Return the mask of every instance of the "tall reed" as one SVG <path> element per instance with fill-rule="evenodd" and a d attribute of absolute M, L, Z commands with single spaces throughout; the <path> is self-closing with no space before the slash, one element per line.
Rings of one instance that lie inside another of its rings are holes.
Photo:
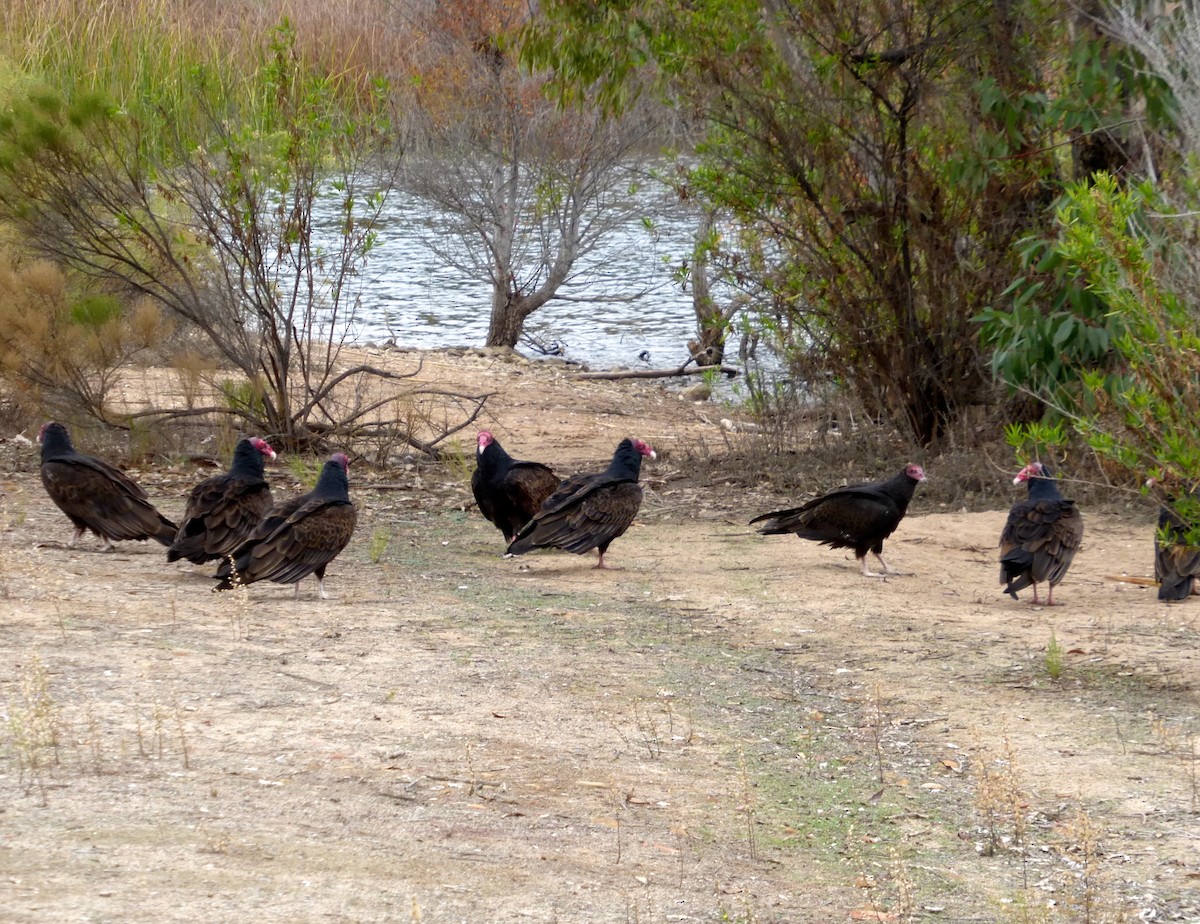
<path fill-rule="evenodd" d="M 67 94 L 98 91 L 127 111 L 164 116 L 185 132 L 197 107 L 233 114 L 238 121 L 254 122 L 261 99 L 256 78 L 274 27 L 287 20 L 291 25 L 306 69 L 332 77 L 349 104 L 370 94 L 375 80 L 399 65 L 407 42 L 403 6 L 390 0 L 352 0 L 331 5 L 323 0 L 274 0 L 213 3 L 202 0 L 5 0 L 0 5 L 0 75 L 14 69 L 21 78 L 44 82 Z"/>

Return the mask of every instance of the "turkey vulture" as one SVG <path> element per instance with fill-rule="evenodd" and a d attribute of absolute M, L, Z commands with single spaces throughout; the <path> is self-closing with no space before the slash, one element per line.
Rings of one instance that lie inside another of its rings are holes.
<path fill-rule="evenodd" d="M 1200 576 L 1200 548 L 1188 543 L 1189 522 L 1194 530 L 1196 514 L 1200 514 L 1200 486 L 1190 483 L 1185 497 L 1172 501 L 1169 497 L 1163 497 L 1155 535 L 1155 576 L 1159 582 L 1158 599 L 1165 601 L 1178 601 L 1200 591 L 1195 579 Z M 1147 488 L 1161 485 L 1161 479 L 1151 478 L 1146 483 Z"/>
<path fill-rule="evenodd" d="M 1196 578 L 1200 576 L 1200 548 L 1186 543 L 1187 525 L 1181 517 L 1167 506 L 1163 506 L 1160 511 L 1155 541 L 1155 575 L 1159 582 L 1158 599 L 1165 601 L 1176 601 L 1185 599 L 1190 595 L 1197 592 Z"/>
<path fill-rule="evenodd" d="M 536 548 L 556 548 L 579 554 L 598 548 L 599 558 L 596 568 L 605 569 L 604 555 L 612 541 L 623 534 L 630 526 L 641 504 L 643 492 L 638 480 L 643 457 L 656 458 L 656 453 L 643 440 L 626 438 L 618 446 L 607 469 L 599 473 L 572 475 L 561 483 L 555 492 L 548 497 L 534 517 L 522 527 L 508 548 L 508 554 L 519 555 Z"/>
<path fill-rule="evenodd" d="M 1063 498 L 1049 470 L 1039 461 L 1026 466 L 1014 479 L 1013 484 L 1028 483 L 1028 498 L 1013 504 L 1000 538 L 1001 582 L 1006 584 L 1005 591 L 1017 600 L 1017 591 L 1033 585 L 1033 603 L 1039 604 L 1037 583 L 1049 582 L 1046 605 L 1053 605 L 1053 589 L 1064 577 L 1080 545 L 1083 532 L 1082 518 L 1073 500 Z"/>
<path fill-rule="evenodd" d="M 491 433 L 485 430 L 479 432 L 476 459 L 477 465 L 471 480 L 472 490 L 481 514 L 504 534 L 506 543 L 511 543 L 523 525 L 533 518 L 544 500 L 558 488 L 559 480 L 547 466 L 537 462 L 513 460 Z"/>
<path fill-rule="evenodd" d="M 801 538 L 816 541 L 834 548 L 853 548 L 865 577 L 900 573 L 893 570 L 882 557 L 883 542 L 894 532 L 904 515 L 917 485 L 926 479 L 923 468 L 916 464 L 910 464 L 891 478 L 882 482 L 853 485 L 837 488 L 808 502 L 800 507 L 763 514 L 751 520 L 751 524 L 766 521 L 759 531 L 765 535 L 794 533 Z M 884 573 L 869 571 L 866 562 L 867 551 L 872 552 L 883 567 Z"/>
<path fill-rule="evenodd" d="M 276 506 L 269 510 L 248 540 L 228 556 L 217 572 L 220 582 L 214 589 L 219 591 L 264 580 L 294 585 L 299 596 L 299 581 L 310 574 L 316 574 L 320 598 L 326 598 L 323 582 L 326 567 L 346 546 L 355 528 L 357 512 L 348 495 L 348 457 L 336 452 L 325 464 L 313 491 Z"/>
<path fill-rule="evenodd" d="M 264 457 L 274 460 L 276 455 L 271 446 L 259 437 L 239 439 L 234 451 L 232 464 L 228 472 L 205 479 L 195 486 L 189 495 L 182 523 L 167 552 L 168 562 L 184 558 L 195 564 L 221 558 L 233 551 L 246 540 L 272 505 L 271 491 L 264 474 Z"/>
<path fill-rule="evenodd" d="M 81 535 L 89 529 L 104 541 L 104 551 L 114 549 L 113 540 L 140 540 L 153 539 L 169 547 L 178 528 L 151 504 L 145 491 L 118 468 L 102 460 L 76 452 L 64 425 L 52 421 L 44 424 L 39 431 L 38 440 L 41 444 L 41 479 L 49 496 L 74 524 L 75 532 L 67 547 L 74 548 Z"/>

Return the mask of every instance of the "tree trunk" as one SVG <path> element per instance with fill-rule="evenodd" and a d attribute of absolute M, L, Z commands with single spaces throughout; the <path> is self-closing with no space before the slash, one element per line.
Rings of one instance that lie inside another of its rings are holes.
<path fill-rule="evenodd" d="M 712 297 L 708 271 L 708 240 L 715 226 L 715 214 L 710 210 L 706 210 L 696 237 L 696 244 L 693 250 L 691 279 L 693 296 L 693 307 L 697 322 L 698 339 L 687 343 L 690 355 L 701 365 L 719 365 L 723 362 L 728 317 L 717 305 Z"/>
<path fill-rule="evenodd" d="M 524 300 L 511 296 L 494 299 L 485 345 L 489 347 L 504 347 L 515 348 L 520 339 L 528 312 L 523 310 Z"/>

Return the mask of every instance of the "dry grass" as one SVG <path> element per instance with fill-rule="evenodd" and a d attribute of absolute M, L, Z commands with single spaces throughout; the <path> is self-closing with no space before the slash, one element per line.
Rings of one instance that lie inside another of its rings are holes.
<path fill-rule="evenodd" d="M 0 255 L 0 380 L 28 414 L 70 417 L 81 412 L 84 416 L 103 417 L 112 392 L 125 368 L 171 334 L 171 326 L 160 308 L 145 298 L 126 308 L 114 299 L 79 296 L 71 292 L 64 274 L 49 262 L 37 261 L 15 264 Z"/>
<path fill-rule="evenodd" d="M 11 0 L 0 7 L 0 60 L 7 58 L 23 73 L 62 87 L 104 91 L 129 108 L 165 106 L 178 116 L 184 113 L 194 88 L 194 68 L 203 66 L 210 80 L 221 84 L 214 98 L 255 105 L 255 89 L 248 81 L 263 61 L 264 40 L 285 19 L 296 30 L 298 51 L 312 71 L 338 77 L 349 96 L 370 97 L 377 77 L 393 75 L 399 63 L 410 56 L 406 6 L 379 0 L 351 0 L 333 5 L 309 0 L 274 0 L 213 4 L 191 0 L 100 0 Z"/>
<path fill-rule="evenodd" d="M 1029 806 L 1015 749 L 1006 734 L 998 748 L 990 743 L 985 743 L 976 729 L 975 782 L 975 797 L 978 826 L 984 838 L 979 851 L 988 856 L 1007 850 L 1023 854 L 1025 845 Z"/>

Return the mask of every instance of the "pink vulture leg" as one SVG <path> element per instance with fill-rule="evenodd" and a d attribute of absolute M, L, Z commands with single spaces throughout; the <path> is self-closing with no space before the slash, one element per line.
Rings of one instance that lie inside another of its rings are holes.
<path fill-rule="evenodd" d="M 323 578 L 317 578 L 319 596 L 321 600 L 329 599 L 323 585 Z M 297 587 L 299 586 L 297 583 Z"/>
<path fill-rule="evenodd" d="M 1036 581 L 1032 583 L 1033 594 L 1033 598 L 1032 603 L 1036 605 L 1040 603 L 1038 595 L 1037 585 Z"/>
<path fill-rule="evenodd" d="M 881 554 L 877 553 L 873 553 L 883 567 L 885 575 L 899 575 L 904 573 L 890 567 Z"/>
<path fill-rule="evenodd" d="M 101 550 L 105 552 L 112 551 L 116 551 L 116 546 L 107 535 L 104 539 L 104 544 Z"/>
<path fill-rule="evenodd" d="M 77 528 L 72 537 L 68 543 L 68 548 L 74 549 L 77 542 L 84 532 L 84 528 Z"/>
<path fill-rule="evenodd" d="M 872 571 L 867 566 L 865 554 L 859 559 L 861 567 L 861 572 L 863 576 L 872 577 L 885 577 L 887 573 Z"/>
<path fill-rule="evenodd" d="M 604 553 L 598 550 L 598 556 L 599 554 L 598 563 L 594 567 L 598 570 L 609 570 L 608 566 L 604 563 Z"/>

